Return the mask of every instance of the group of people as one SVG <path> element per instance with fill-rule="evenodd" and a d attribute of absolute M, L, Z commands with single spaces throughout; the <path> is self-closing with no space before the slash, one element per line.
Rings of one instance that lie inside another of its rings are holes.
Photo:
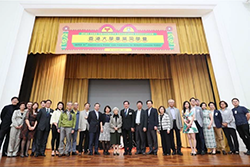
<path fill-rule="evenodd" d="M 20 157 L 29 157 L 28 153 L 32 139 L 32 150 L 30 156 L 45 156 L 45 151 L 50 130 L 52 131 L 51 147 L 52 151 L 51 155 L 66 156 L 81 154 L 96 155 L 100 155 L 99 150 L 99 142 L 102 142 L 103 155 L 110 155 L 109 150 L 113 147 L 113 155 L 119 155 L 119 147 L 122 135 L 124 146 L 124 151 L 123 155 L 132 155 L 133 141 L 135 141 L 136 149 L 135 154 L 150 154 L 157 155 L 158 149 L 157 132 L 160 134 L 162 146 L 163 155 L 184 155 L 181 151 L 182 146 L 180 132 L 187 134 L 192 156 L 199 154 L 203 155 L 207 153 L 214 155 L 221 152 L 225 155 L 228 154 L 239 154 L 239 145 L 236 133 L 236 129 L 248 150 L 244 153 L 250 156 L 250 135 L 248 121 L 250 117 L 249 111 L 244 107 L 239 105 L 239 101 L 236 97 L 232 99 L 233 109 L 228 109 L 228 104 L 224 101 L 219 101 L 220 110 L 217 110 L 214 101 L 207 104 L 204 102 L 200 103 L 198 99 L 192 97 L 189 101 L 185 101 L 181 112 L 175 106 L 175 101 L 172 99 L 168 100 L 168 107 L 161 106 L 157 109 L 153 107 L 153 100 L 146 100 L 147 109 L 143 110 L 143 102 L 139 100 L 136 104 L 137 108 L 135 111 L 129 107 L 131 103 L 127 100 L 123 102 L 124 107 L 121 111 L 116 106 L 112 109 L 108 105 L 104 107 L 104 112 L 100 112 L 100 103 L 94 103 L 94 110 L 90 111 L 90 105 L 88 102 L 84 104 L 84 111 L 78 111 L 79 103 L 67 102 L 65 110 L 63 102 L 58 102 L 56 109 L 54 110 L 50 108 L 52 101 L 48 99 L 41 102 L 41 109 L 37 102 L 19 103 L 18 97 L 14 97 L 10 100 L 12 104 L 4 107 L 1 113 L 0 140 L 0 149 L 5 136 L 5 142 L 3 145 L 3 156 L 16 157 L 20 151 Z M 223 131 L 227 139 L 230 149 L 229 153 L 225 151 L 225 145 L 223 137 Z M 79 143 L 77 149 L 77 138 L 79 134 Z M 146 152 L 147 144 L 150 151 Z M 176 137 L 176 141 L 174 141 L 174 132 Z"/>

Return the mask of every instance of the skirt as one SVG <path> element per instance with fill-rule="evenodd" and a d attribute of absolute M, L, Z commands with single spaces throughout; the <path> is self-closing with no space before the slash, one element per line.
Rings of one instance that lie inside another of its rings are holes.
<path fill-rule="evenodd" d="M 103 133 L 100 133 L 99 140 L 102 141 L 110 141 L 110 126 L 109 122 L 105 122 L 104 126 L 103 127 Z"/>
<path fill-rule="evenodd" d="M 121 133 L 119 133 L 116 131 L 115 133 L 111 133 L 111 137 L 110 144 L 113 145 L 120 145 L 120 141 Z"/>

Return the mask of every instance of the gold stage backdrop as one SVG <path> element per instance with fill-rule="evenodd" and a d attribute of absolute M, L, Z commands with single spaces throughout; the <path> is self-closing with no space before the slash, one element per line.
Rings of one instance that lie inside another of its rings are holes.
<path fill-rule="evenodd" d="M 29 50 L 29 54 L 44 54 L 38 56 L 37 64 L 30 100 L 33 101 L 38 101 L 49 98 L 53 101 L 52 107 L 55 108 L 58 101 L 78 101 L 80 104 L 80 110 L 83 109 L 83 104 L 87 101 L 88 93 L 88 79 L 94 78 L 109 79 L 150 79 L 150 83 L 152 99 L 156 108 L 162 105 L 167 106 L 167 101 L 170 97 L 176 100 L 176 105 L 181 111 L 182 102 L 194 96 L 205 102 L 214 101 L 218 102 L 219 98 L 216 84 L 210 59 L 208 55 L 209 53 L 203 29 L 201 18 L 107 18 L 71 18 L 55 17 L 41 18 L 37 17 L 35 24 Z M 98 55 L 54 55 L 57 38 L 59 23 L 176 23 L 179 41 L 181 55 L 108 55 L 104 56 Z M 184 147 L 188 147 L 188 142 L 186 136 L 181 133 L 182 143 Z M 50 148 L 50 141 L 51 137 L 49 137 L 47 147 Z"/>

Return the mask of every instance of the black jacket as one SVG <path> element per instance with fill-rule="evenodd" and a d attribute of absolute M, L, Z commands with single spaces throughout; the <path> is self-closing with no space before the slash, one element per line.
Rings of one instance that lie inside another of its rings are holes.
<path fill-rule="evenodd" d="M 50 109 L 50 113 L 48 114 L 47 115 L 46 108 L 41 108 L 38 113 L 37 118 L 38 124 L 37 128 L 42 131 L 49 131 L 50 129 L 50 121 L 52 114 L 55 111 L 52 109 Z"/>
<path fill-rule="evenodd" d="M 17 105 L 11 105 L 13 104 L 9 105 L 8 105 L 3 108 L 1 114 L 1 121 L 2 121 L 0 126 L 0 130 L 1 128 L 2 130 L 10 128 L 10 126 L 12 122 L 12 116 L 15 110 L 19 108 L 18 107 Z"/>
<path fill-rule="evenodd" d="M 214 110 L 214 115 L 213 115 L 215 126 L 216 124 L 216 128 L 222 128 L 222 117 L 220 111 L 216 110 Z"/>
<path fill-rule="evenodd" d="M 90 111 L 88 116 L 87 120 L 89 124 L 89 132 L 93 133 L 100 132 L 100 124 L 102 117 L 102 115 L 98 110 L 99 118 L 98 120 L 95 112 L 94 110 L 92 111 Z"/>
<path fill-rule="evenodd" d="M 142 123 L 142 128 L 147 128 L 147 121 L 148 117 L 146 111 L 142 109 L 141 108 L 140 122 L 141 125 Z M 136 122 L 136 118 L 138 110 L 136 110 L 135 113 L 135 124 Z"/>
<path fill-rule="evenodd" d="M 130 129 L 135 127 L 135 114 L 134 110 L 133 110 L 129 108 L 127 115 L 125 115 L 124 109 L 122 109 L 120 114 L 122 117 L 122 129 L 129 130 L 130 130 Z"/>
<path fill-rule="evenodd" d="M 148 130 L 153 130 L 155 125 L 157 127 L 158 127 L 158 123 L 159 123 L 158 119 L 158 115 L 157 110 L 156 108 L 152 108 L 150 112 L 150 115 L 148 115 L 148 111 L 149 109 L 146 110 L 146 113 L 148 117 L 148 121 L 147 126 Z"/>

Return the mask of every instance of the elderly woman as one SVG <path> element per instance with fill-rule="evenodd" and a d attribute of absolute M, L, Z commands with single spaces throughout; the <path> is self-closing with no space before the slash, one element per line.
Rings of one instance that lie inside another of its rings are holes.
<path fill-rule="evenodd" d="M 114 114 L 110 117 L 110 128 L 111 140 L 110 142 L 112 146 L 113 144 L 113 148 L 114 150 L 113 155 L 119 155 L 118 151 L 119 147 L 121 134 L 122 130 L 121 131 L 122 123 L 122 118 L 119 114 L 119 109 L 116 107 L 114 107 L 112 111 L 113 111 Z"/>
<path fill-rule="evenodd" d="M 159 114 L 158 118 L 159 116 L 158 133 L 160 133 L 162 145 L 163 153 L 163 155 L 170 155 L 170 146 L 171 148 L 170 142 L 171 144 L 170 139 L 170 131 L 171 127 L 170 122 L 170 118 L 169 114 L 165 112 L 166 110 L 164 106 L 160 106 L 158 109 Z"/>
<path fill-rule="evenodd" d="M 20 136 L 21 131 L 21 127 L 22 128 L 26 113 L 25 108 L 25 103 L 23 102 L 21 103 L 20 104 L 20 109 L 14 111 L 12 118 L 12 124 L 9 126 L 11 126 L 9 142 L 8 148 L 8 152 L 7 156 L 10 157 L 16 157 L 19 149 L 20 143 L 20 138 L 16 136 Z"/>

